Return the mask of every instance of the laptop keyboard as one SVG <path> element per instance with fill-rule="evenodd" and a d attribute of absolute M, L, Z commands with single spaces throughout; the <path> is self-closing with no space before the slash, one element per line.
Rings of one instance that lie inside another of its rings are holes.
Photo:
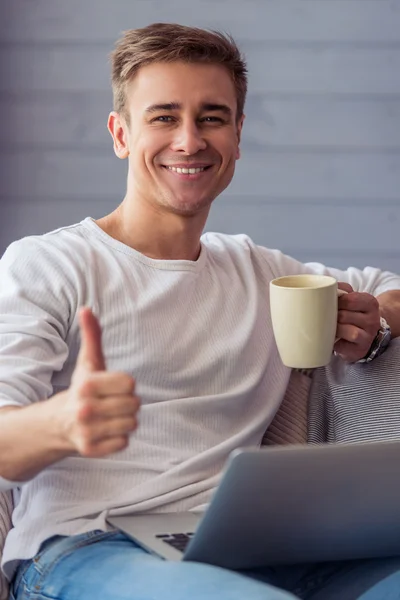
<path fill-rule="evenodd" d="M 183 553 L 188 543 L 195 533 L 190 532 L 188 533 L 183 533 L 161 534 L 157 534 L 155 537 L 159 539 L 173 547 L 177 550 Z"/>

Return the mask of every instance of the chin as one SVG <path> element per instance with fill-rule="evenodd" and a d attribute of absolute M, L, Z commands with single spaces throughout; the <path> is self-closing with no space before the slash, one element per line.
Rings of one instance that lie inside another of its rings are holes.
<path fill-rule="evenodd" d="M 167 203 L 171 210 L 179 214 L 187 215 L 196 214 L 202 211 L 209 209 L 214 199 L 207 198 L 201 199 L 185 199 L 183 198 L 178 200 L 175 198 Z"/>

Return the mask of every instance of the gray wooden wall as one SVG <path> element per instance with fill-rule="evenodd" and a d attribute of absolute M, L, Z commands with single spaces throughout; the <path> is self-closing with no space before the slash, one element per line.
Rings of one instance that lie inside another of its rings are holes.
<path fill-rule="evenodd" d="M 318 260 L 337 266 L 374 264 L 400 273 L 400 0 L 0 0 L 0 253 L 16 238 L 73 223 L 88 215 L 97 217 L 109 211 L 121 201 L 124 192 L 126 164 L 114 158 L 105 125 L 110 105 L 108 53 L 122 30 L 142 26 L 155 21 L 173 21 L 228 30 L 234 35 L 246 54 L 250 70 L 250 86 L 242 152 L 234 182 L 213 207 L 207 229 L 248 233 L 259 243 L 279 248 L 303 260 Z"/>

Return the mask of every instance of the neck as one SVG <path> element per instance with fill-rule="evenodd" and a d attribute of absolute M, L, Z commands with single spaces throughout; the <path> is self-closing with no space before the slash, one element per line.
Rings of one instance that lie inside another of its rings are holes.
<path fill-rule="evenodd" d="M 200 238 L 208 216 L 209 208 L 201 213 L 196 215 L 184 216 L 165 211 L 151 206 L 143 207 L 139 205 L 135 205 L 125 198 L 121 205 L 114 211 L 108 215 L 96 221 L 97 225 L 107 234 L 144 255 L 154 259 L 175 260 L 187 260 L 196 261 L 200 252 Z"/>

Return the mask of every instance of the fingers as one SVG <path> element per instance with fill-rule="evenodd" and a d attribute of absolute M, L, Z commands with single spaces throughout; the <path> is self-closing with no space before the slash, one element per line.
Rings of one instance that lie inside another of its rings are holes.
<path fill-rule="evenodd" d="M 334 348 L 336 353 L 341 355 L 347 362 L 355 362 L 363 358 L 367 355 L 372 344 L 380 327 L 380 313 L 379 304 L 376 298 L 367 293 L 350 292 L 338 298 L 338 322 L 336 335 L 339 339 Z"/>
<path fill-rule="evenodd" d="M 136 417 L 126 417 L 124 418 L 117 418 L 105 420 L 98 423 L 90 430 L 90 436 L 86 436 L 85 442 L 88 444 L 95 444 L 100 441 L 117 437 L 126 436 L 132 433 L 137 427 L 137 421 Z"/>
<path fill-rule="evenodd" d="M 379 304 L 375 297 L 369 294 L 361 293 L 352 293 L 342 296 L 339 301 L 337 336 L 353 343 L 363 343 L 364 339 L 371 344 L 380 327 L 380 315 Z"/>
<path fill-rule="evenodd" d="M 79 314 L 79 321 L 81 336 L 81 345 L 70 387 L 62 399 L 61 435 L 69 444 L 72 452 L 89 457 L 99 457 L 123 450 L 129 443 L 130 434 L 137 428 L 137 415 L 140 405 L 139 399 L 135 394 L 135 379 L 124 372 L 107 372 L 102 345 L 100 324 L 90 308 L 82 308 Z"/>
<path fill-rule="evenodd" d="M 368 353 L 372 343 L 369 338 L 365 336 L 365 332 L 361 332 L 359 339 L 358 337 L 359 343 L 350 342 L 342 339 L 335 343 L 334 348 L 335 353 L 339 355 L 347 362 L 351 363 L 356 362 L 365 357 Z"/>
<path fill-rule="evenodd" d="M 140 407 L 140 401 L 137 396 L 129 395 L 121 395 L 119 396 L 113 396 L 105 398 L 100 401 L 97 399 L 84 399 L 82 402 L 78 412 L 78 417 L 82 423 L 89 423 L 96 420 L 135 416 Z"/>
<path fill-rule="evenodd" d="M 120 372 L 110 372 L 105 371 L 101 372 L 96 372 L 85 377 L 84 381 L 77 386 L 77 392 L 79 396 L 88 398 L 95 397 L 99 398 L 111 395 L 128 394 L 133 394 L 135 387 L 135 379 L 126 373 Z"/>
<path fill-rule="evenodd" d="M 335 352 L 348 362 L 356 362 L 367 355 L 377 332 L 367 331 L 353 324 L 343 324 L 337 327 L 337 338 L 341 338 L 336 343 L 334 347 Z"/>
<path fill-rule="evenodd" d="M 353 325 L 354 327 L 359 328 L 367 332 L 375 335 L 379 329 L 380 323 L 379 313 L 377 314 L 369 312 L 356 312 L 344 310 L 340 310 L 338 314 L 338 326 L 337 335 L 342 338 L 345 330 L 341 331 L 341 325 Z"/>
<path fill-rule="evenodd" d="M 98 458 L 103 457 L 115 452 L 121 451 L 128 447 L 129 443 L 129 435 L 124 434 L 111 437 L 98 438 L 98 440 L 81 438 L 76 445 L 78 451 L 80 455 L 89 458 Z"/>
<path fill-rule="evenodd" d="M 93 445 L 82 446 L 79 452 L 80 455 L 89 458 L 100 458 L 126 449 L 129 444 L 129 436 L 119 436 L 113 438 L 105 439 L 98 443 Z"/>
<path fill-rule="evenodd" d="M 344 310 L 358 312 L 364 312 L 379 313 L 379 305 L 378 301 L 375 297 L 370 294 L 366 293 L 353 292 L 343 295 L 338 299 L 338 303 L 339 309 Z"/>
<path fill-rule="evenodd" d="M 353 344 L 362 345 L 368 344 L 368 347 L 372 344 L 371 335 L 363 329 L 352 324 L 346 324 L 338 326 L 337 331 L 337 337 L 344 341 L 349 342 Z"/>
<path fill-rule="evenodd" d="M 348 293 L 350 293 L 354 291 L 351 285 L 345 282 L 338 282 L 338 288 Z"/>
<path fill-rule="evenodd" d="M 92 312 L 90 308 L 86 307 L 80 310 L 79 316 L 79 320 L 81 336 L 81 344 L 80 351 L 78 355 L 77 364 L 78 368 L 83 368 L 88 371 L 104 371 L 106 368 L 101 339 L 101 329 L 98 320 Z"/>
<path fill-rule="evenodd" d="M 138 425 L 138 412 L 140 405 L 139 398 L 128 394 L 108 397 L 103 399 L 95 398 L 83 398 L 78 402 L 78 406 L 71 435 L 74 447 L 80 455 L 88 457 L 101 457 L 113 452 L 119 451 L 127 447 L 129 443 L 130 436 L 136 429 Z"/>

